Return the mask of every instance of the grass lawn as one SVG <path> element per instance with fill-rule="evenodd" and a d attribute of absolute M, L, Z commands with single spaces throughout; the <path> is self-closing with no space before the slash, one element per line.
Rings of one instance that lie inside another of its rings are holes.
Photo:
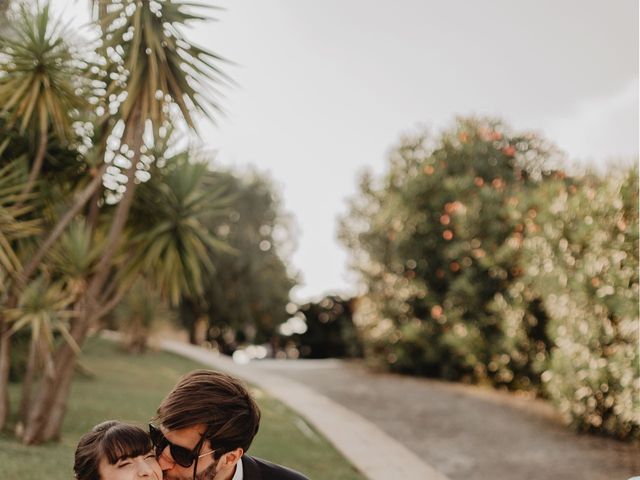
<path fill-rule="evenodd" d="M 60 442 L 36 447 L 26 447 L 17 443 L 9 433 L 0 434 L 0 477 L 4 479 L 37 480 L 68 480 L 73 478 L 72 470 L 73 456 L 78 439 L 95 424 L 108 419 L 117 419 L 145 425 L 153 414 L 162 399 L 181 375 L 193 369 L 202 368 L 201 364 L 164 352 L 153 352 L 139 356 L 126 354 L 116 345 L 103 340 L 91 339 L 87 344 L 81 363 L 95 375 L 77 375 L 72 388 L 71 396 Z M 366 478 L 354 469 L 332 446 L 301 418 L 286 407 L 257 389 L 252 389 L 263 413 L 260 430 L 254 441 L 249 453 L 299 470 L 314 480 L 360 480 Z M 18 388 L 11 391 L 14 408 L 18 399 Z"/>

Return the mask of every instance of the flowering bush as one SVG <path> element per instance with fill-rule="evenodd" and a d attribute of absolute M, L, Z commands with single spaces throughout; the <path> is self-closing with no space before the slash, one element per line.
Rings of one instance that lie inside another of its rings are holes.
<path fill-rule="evenodd" d="M 525 240 L 526 270 L 533 288 L 543 300 L 543 305 L 550 318 L 548 330 L 554 344 L 549 369 L 542 374 L 547 394 L 556 402 L 567 419 L 580 430 L 606 432 L 622 438 L 631 437 L 640 438 L 640 385 L 638 341 L 639 337 L 638 308 L 639 291 L 638 274 L 638 171 L 632 170 L 622 177 L 609 177 L 603 180 L 588 179 L 578 188 L 568 188 L 555 184 L 539 192 L 549 199 L 549 218 L 541 224 L 538 233 Z"/>
<path fill-rule="evenodd" d="M 353 265 L 368 288 L 353 317 L 363 336 L 366 357 L 374 364 L 391 370 L 456 380 L 486 382 L 512 389 L 525 389 L 552 398 L 570 423 L 582 430 L 599 431 L 623 438 L 638 438 L 640 385 L 638 345 L 638 170 L 615 177 L 599 178 L 587 175 L 573 178 L 547 168 L 556 150 L 536 135 L 515 135 L 497 121 L 461 118 L 453 128 L 434 139 L 426 135 L 403 139 L 390 155 L 389 170 L 381 180 L 364 174 L 358 196 L 352 200 L 350 214 L 341 220 L 341 238 L 352 251 Z"/>

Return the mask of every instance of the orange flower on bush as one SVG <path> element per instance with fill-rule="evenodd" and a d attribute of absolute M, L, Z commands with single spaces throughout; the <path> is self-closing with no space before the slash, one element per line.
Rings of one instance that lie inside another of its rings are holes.
<path fill-rule="evenodd" d="M 515 147 L 511 145 L 505 146 L 502 150 L 503 153 L 508 156 L 511 157 L 515 155 L 516 151 Z"/>

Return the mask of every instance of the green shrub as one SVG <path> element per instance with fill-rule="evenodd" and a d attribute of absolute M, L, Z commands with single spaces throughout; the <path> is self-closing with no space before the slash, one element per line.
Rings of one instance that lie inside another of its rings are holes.
<path fill-rule="evenodd" d="M 562 172 L 545 169 L 555 151 L 539 136 L 510 134 L 502 124 L 489 120 L 461 119 L 454 128 L 431 140 L 427 135 L 403 139 L 391 153 L 388 172 L 379 180 L 366 173 L 362 178 L 359 195 L 352 200 L 350 213 L 341 220 L 340 237 L 353 253 L 353 265 L 368 289 L 353 317 L 362 334 L 366 359 L 373 365 L 395 371 L 464 381 L 487 382 L 497 386 L 533 391 L 554 401 L 569 423 L 580 430 L 598 432 L 622 438 L 640 438 L 640 377 L 638 300 L 638 169 L 607 178 L 585 175 L 569 178 Z"/>
<path fill-rule="evenodd" d="M 638 292 L 638 172 L 635 168 L 622 177 L 611 176 L 605 179 L 587 178 L 578 188 L 557 183 L 544 186 L 538 194 L 548 199 L 547 218 L 542 217 L 534 234 L 525 240 L 526 271 L 550 318 L 548 330 L 553 342 L 550 367 L 543 375 L 546 393 L 556 403 L 569 422 L 579 430 L 603 432 L 621 438 L 640 438 L 640 402 Z"/>
<path fill-rule="evenodd" d="M 497 121 L 478 119 L 460 119 L 453 128 L 434 139 L 424 136 L 404 139 L 391 154 L 389 171 L 379 184 L 367 177 L 363 178 L 360 197 L 353 202 L 350 214 L 342 222 L 341 237 L 354 252 L 355 266 L 368 286 L 367 305 L 357 316 L 366 340 L 365 350 L 375 362 L 392 370 L 457 380 L 490 382 L 515 388 L 530 384 L 535 376 L 527 370 L 526 353 L 515 357 L 520 364 L 509 376 L 494 366 L 507 363 L 502 326 L 493 309 L 495 296 L 509 288 L 518 269 L 518 255 L 498 258 L 495 254 L 519 226 L 509 200 L 521 191 L 534 188 L 542 177 L 543 168 L 553 151 L 546 143 L 535 135 L 510 133 L 506 127 Z"/>
<path fill-rule="evenodd" d="M 299 353 L 300 358 L 353 358 L 362 356 L 362 346 L 352 318 L 355 299 L 346 299 L 333 295 L 329 295 L 316 302 L 310 302 L 299 306 L 292 319 L 281 326 L 280 333 L 285 336 L 282 340 L 288 339 L 289 347 L 294 346 Z M 287 328 L 292 321 L 297 322 L 303 322 L 305 330 L 303 333 L 287 332 Z"/>

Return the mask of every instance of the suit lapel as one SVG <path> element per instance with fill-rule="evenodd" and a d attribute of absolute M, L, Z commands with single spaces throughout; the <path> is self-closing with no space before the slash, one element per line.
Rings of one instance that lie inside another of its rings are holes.
<path fill-rule="evenodd" d="M 262 476 L 261 471 L 256 461 L 251 457 L 247 455 L 243 455 L 241 459 L 243 467 L 243 480 L 262 480 Z"/>

